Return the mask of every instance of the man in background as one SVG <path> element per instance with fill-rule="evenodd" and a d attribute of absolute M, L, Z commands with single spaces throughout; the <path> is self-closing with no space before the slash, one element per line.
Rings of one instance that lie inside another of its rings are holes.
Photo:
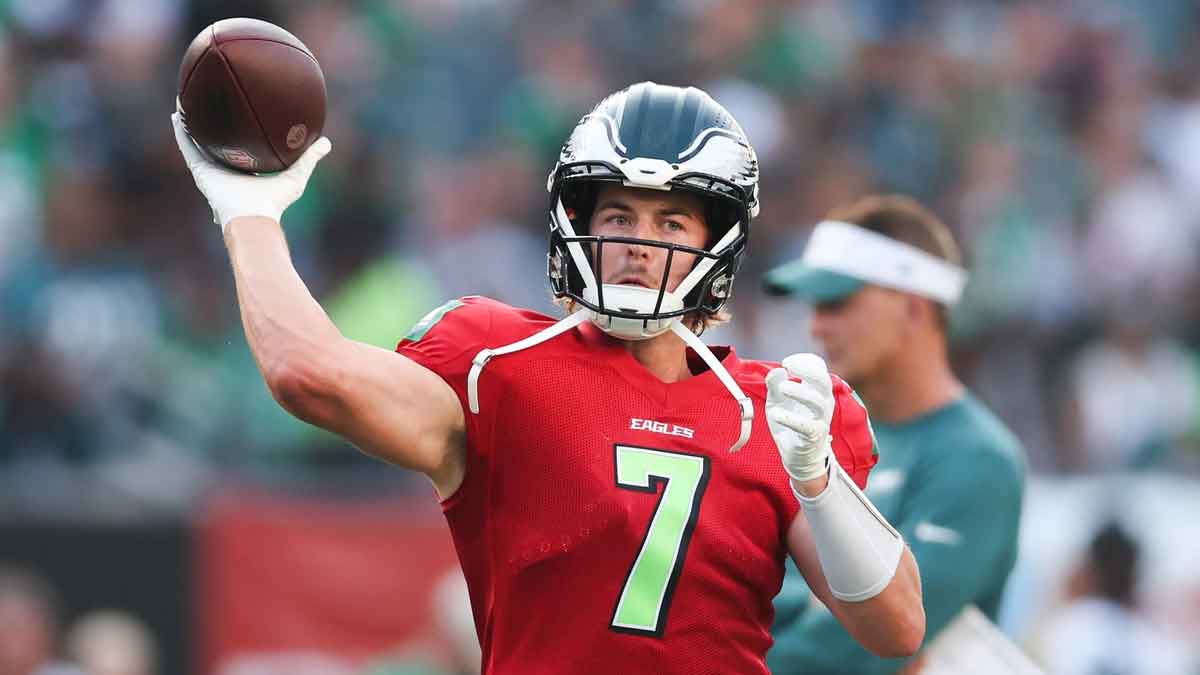
<path fill-rule="evenodd" d="M 1056 675 L 1086 675 L 1090 673 L 1121 673 L 1127 675 L 1166 675 L 1194 673 L 1197 664 L 1189 663 L 1186 649 L 1142 610 L 1138 601 L 1141 551 L 1138 541 L 1116 521 L 1104 522 L 1092 537 L 1082 557 L 1068 577 L 1065 602 L 1045 619 L 1036 631 L 1037 641 L 1032 647 L 1050 672 Z M 1072 645 L 1070 649 L 1061 649 L 1066 644 Z"/>
<path fill-rule="evenodd" d="M 1022 447 L 1003 423 L 967 390 L 952 371 L 948 357 L 947 314 L 960 297 L 967 277 L 958 247 L 946 225 L 915 201 L 904 196 L 871 196 L 834 210 L 816 227 L 801 259 L 770 271 L 764 283 L 767 293 L 797 297 L 814 305 L 810 331 L 823 348 L 830 370 L 843 377 L 866 402 L 881 453 L 866 492 L 882 513 L 902 534 L 918 561 L 927 613 L 927 645 L 965 606 L 976 605 L 994 621 L 1007 577 L 1015 563 L 1025 464 Z M 811 594 L 794 568 L 790 569 L 776 603 L 775 644 L 767 659 L 774 674 L 877 673 L 919 672 L 919 659 L 879 659 L 858 646 L 823 605 L 810 601 Z"/>

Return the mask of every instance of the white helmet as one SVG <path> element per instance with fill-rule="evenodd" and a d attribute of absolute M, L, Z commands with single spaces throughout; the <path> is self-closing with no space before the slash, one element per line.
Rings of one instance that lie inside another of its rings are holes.
<path fill-rule="evenodd" d="M 687 313 L 698 311 L 711 316 L 721 310 L 731 295 L 732 282 L 747 243 L 751 219 L 758 214 L 758 165 L 755 152 L 735 119 L 703 90 L 642 82 L 612 94 L 581 119 L 562 148 L 558 162 L 549 177 L 550 207 L 549 279 L 556 297 L 568 297 L 591 312 L 591 319 L 610 334 L 625 339 L 645 339 L 662 333 Z M 703 250 L 665 242 L 607 236 L 592 236 L 587 230 L 599 189 L 607 181 L 634 187 L 687 191 L 703 198 L 710 239 Z M 658 288 L 601 283 L 591 251 L 613 243 L 631 243 L 668 249 L 667 264 Z M 667 289 L 671 260 L 676 251 L 695 255 L 697 260 L 690 274 L 672 292 Z"/>

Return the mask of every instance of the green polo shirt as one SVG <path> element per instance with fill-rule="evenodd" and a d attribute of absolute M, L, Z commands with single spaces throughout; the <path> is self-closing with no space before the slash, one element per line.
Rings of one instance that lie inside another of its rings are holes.
<path fill-rule="evenodd" d="M 920 568 L 929 641 L 967 604 L 975 604 L 994 621 L 1006 580 L 1016 560 L 1019 521 L 1024 484 L 1025 460 L 1021 444 L 998 418 L 969 393 L 951 404 L 903 424 L 874 424 L 880 457 L 868 480 L 867 495 L 885 517 L 902 533 Z M 810 591 L 794 565 L 789 565 L 783 588 L 776 600 L 775 644 L 767 660 L 774 675 L 893 674 L 903 666 L 906 659 L 881 659 L 870 654 L 855 641 L 820 602 L 810 602 Z"/>

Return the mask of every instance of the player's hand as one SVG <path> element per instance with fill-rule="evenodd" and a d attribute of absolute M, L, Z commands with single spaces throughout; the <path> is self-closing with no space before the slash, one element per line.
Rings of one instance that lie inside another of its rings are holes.
<path fill-rule="evenodd" d="M 832 388 L 832 381 L 825 362 L 816 354 L 802 353 L 789 356 L 783 360 L 782 367 L 771 370 L 766 377 L 767 392 L 766 407 L 767 422 L 787 472 L 795 485 L 826 476 L 832 446 L 830 432 L 835 400 Z"/>
<path fill-rule="evenodd" d="M 266 175 L 251 175 L 230 170 L 208 160 L 186 132 L 180 113 L 176 111 L 171 117 L 177 144 L 200 191 L 204 195 L 213 211 L 214 219 L 223 229 L 234 218 L 245 216 L 264 216 L 279 222 L 284 211 L 301 196 L 316 165 L 331 149 L 331 142 L 324 136 L 315 142 L 288 168 L 278 173 Z"/>

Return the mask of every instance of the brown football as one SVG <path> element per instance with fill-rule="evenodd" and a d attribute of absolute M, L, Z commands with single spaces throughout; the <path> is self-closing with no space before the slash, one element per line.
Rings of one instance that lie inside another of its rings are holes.
<path fill-rule="evenodd" d="M 250 18 L 234 18 L 217 21 L 199 33 L 185 53 L 179 74 L 178 102 L 187 130 L 196 142 L 212 159 L 234 170 L 256 173 L 276 172 L 288 167 L 321 135 L 326 113 L 326 90 L 322 70 L 310 50 L 291 33 L 271 23 Z"/>

